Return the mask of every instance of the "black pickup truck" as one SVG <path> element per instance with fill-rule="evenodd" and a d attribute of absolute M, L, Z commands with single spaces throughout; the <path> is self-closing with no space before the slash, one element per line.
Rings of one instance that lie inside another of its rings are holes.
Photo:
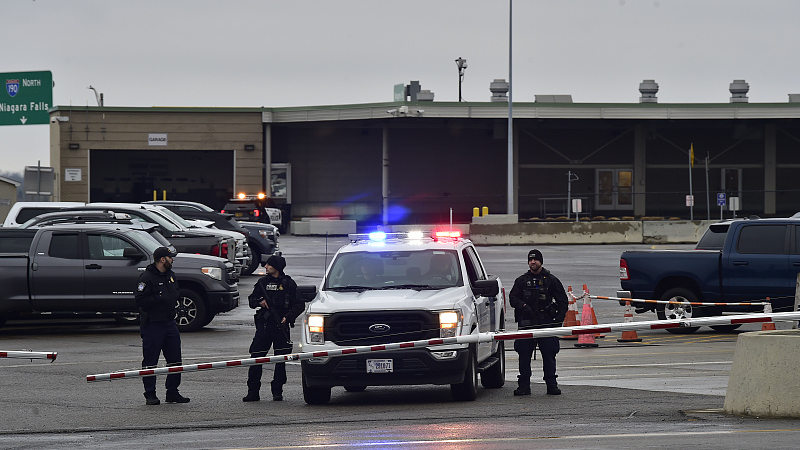
<path fill-rule="evenodd" d="M 163 244 L 142 229 L 123 225 L 78 224 L 74 225 L 58 225 L 35 229 L 0 228 L 0 305 L 0 325 L 10 318 L 40 313 L 107 314 L 113 316 L 122 316 L 138 313 L 134 297 L 134 290 L 139 275 L 152 260 L 152 251 Z M 217 257 L 180 252 L 174 261 L 173 270 L 177 276 L 181 294 L 176 320 L 181 331 L 194 331 L 210 323 L 215 314 L 230 311 L 239 305 L 238 279 L 232 262 Z"/>

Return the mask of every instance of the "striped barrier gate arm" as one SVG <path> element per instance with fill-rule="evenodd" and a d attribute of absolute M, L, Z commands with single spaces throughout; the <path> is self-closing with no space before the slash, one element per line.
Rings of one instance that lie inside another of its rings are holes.
<path fill-rule="evenodd" d="M 9 358 L 32 359 L 48 359 L 54 362 L 57 357 L 57 352 L 43 352 L 21 351 L 0 351 L 0 358 Z"/>
<path fill-rule="evenodd" d="M 188 365 L 173 366 L 91 375 L 86 376 L 87 382 L 133 378 L 217 369 L 304 360 L 320 357 L 335 357 L 347 355 L 389 351 L 411 348 L 422 348 L 456 344 L 469 344 L 473 343 L 547 337 L 557 337 L 604 332 L 649 330 L 701 326 L 742 324 L 800 320 L 800 312 L 787 312 L 767 314 L 761 313 L 687 319 L 661 320 L 552 328 L 499 333 L 484 333 L 452 337 L 355 347 L 323 351 L 296 353 L 292 354 Z"/>
<path fill-rule="evenodd" d="M 591 296 L 592 298 L 599 299 L 636 302 L 641 303 L 668 304 L 674 304 L 700 306 L 738 306 L 742 305 L 757 306 L 763 306 L 769 304 L 768 302 L 748 302 L 726 303 L 696 302 L 690 302 L 686 301 L 682 302 L 677 301 L 655 300 L 624 298 L 600 296 Z"/>

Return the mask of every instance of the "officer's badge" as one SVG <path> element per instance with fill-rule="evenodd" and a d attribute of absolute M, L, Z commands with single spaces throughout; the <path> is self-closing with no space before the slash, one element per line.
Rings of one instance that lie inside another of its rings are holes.
<path fill-rule="evenodd" d="M 137 289 L 139 292 L 143 292 L 146 286 L 147 285 L 143 282 L 139 282 L 141 283 L 138 283 Z"/>
<path fill-rule="evenodd" d="M 279 285 L 278 288 L 278 290 L 284 290 L 283 285 Z"/>
<path fill-rule="evenodd" d="M 173 277 L 170 277 L 170 282 L 174 282 L 173 283 L 175 282 Z"/>

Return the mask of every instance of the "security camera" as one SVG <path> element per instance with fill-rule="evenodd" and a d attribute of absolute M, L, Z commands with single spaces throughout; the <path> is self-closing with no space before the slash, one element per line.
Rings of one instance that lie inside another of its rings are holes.
<path fill-rule="evenodd" d="M 392 114 L 393 115 L 397 113 L 399 111 L 396 109 L 391 109 L 387 111 L 388 114 Z"/>

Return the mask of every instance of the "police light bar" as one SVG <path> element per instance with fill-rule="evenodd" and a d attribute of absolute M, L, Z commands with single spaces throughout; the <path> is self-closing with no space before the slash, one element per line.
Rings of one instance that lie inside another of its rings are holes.
<path fill-rule="evenodd" d="M 399 232 L 392 232 L 374 231 L 369 233 L 358 233 L 348 234 L 348 237 L 351 243 L 362 242 L 371 242 L 376 243 L 389 241 L 412 240 L 421 240 L 426 238 L 430 239 L 431 237 L 430 233 L 425 233 L 421 231 Z"/>
<path fill-rule="evenodd" d="M 451 239 L 457 239 L 461 237 L 461 232 L 457 230 L 452 230 L 448 231 L 436 231 L 434 235 L 436 239 L 450 238 Z"/>

